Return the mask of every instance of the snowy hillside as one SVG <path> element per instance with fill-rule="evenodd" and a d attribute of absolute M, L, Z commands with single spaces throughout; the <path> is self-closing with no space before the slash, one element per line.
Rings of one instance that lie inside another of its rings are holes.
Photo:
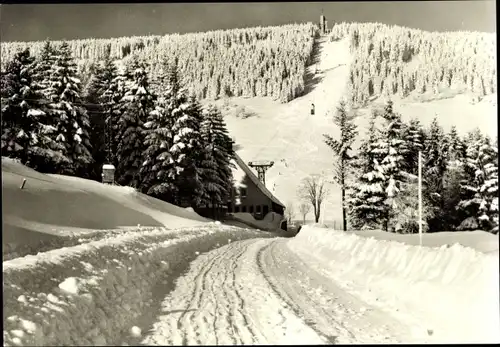
<path fill-rule="evenodd" d="M 111 186 L 88 180 L 66 176 L 42 174 L 10 159 L 2 157 L 2 212 L 3 216 L 2 229 L 2 242 L 3 254 L 27 253 L 30 248 L 35 252 L 43 245 L 47 246 L 51 244 L 61 246 L 61 243 L 70 242 L 66 237 L 71 237 L 75 240 L 85 235 L 95 234 L 98 230 L 113 229 L 125 229 L 138 226 L 175 228 L 201 225 L 209 221 L 197 214 L 139 193 L 128 187 Z M 27 179 L 24 188 L 20 189 L 23 179 Z M 62 236 L 64 240 L 55 240 Z"/>
<path fill-rule="evenodd" d="M 338 136 L 339 129 L 333 124 L 332 118 L 339 100 L 346 96 L 351 60 L 348 40 L 332 41 L 323 38 L 319 40 L 318 73 L 314 75 L 315 65 L 308 66 L 308 72 L 313 76 L 310 80 L 310 92 L 286 104 L 281 104 L 268 98 L 232 98 L 218 101 L 231 134 L 238 144 L 237 151 L 244 161 L 261 160 L 275 161 L 274 166 L 266 172 L 266 187 L 285 203 L 297 201 L 296 190 L 302 178 L 315 173 L 327 173 L 332 179 L 332 152 L 324 142 L 323 134 Z M 404 121 L 416 118 L 425 126 L 429 125 L 433 118 L 437 117 L 438 122 L 447 132 L 454 124 L 462 135 L 477 127 L 484 133 L 494 137 L 497 133 L 497 106 L 495 93 L 474 104 L 468 94 L 434 96 L 434 99 L 427 100 L 393 97 L 395 111 L 401 113 Z M 338 220 L 341 212 L 339 187 L 333 185 L 329 186 L 331 194 L 325 204 L 324 215 L 325 220 Z M 386 99 L 375 99 L 365 108 L 359 109 L 359 116 L 356 121 L 360 134 L 364 134 L 368 126 L 370 109 L 380 106 Z M 315 104 L 315 116 L 310 115 L 311 103 Z"/>

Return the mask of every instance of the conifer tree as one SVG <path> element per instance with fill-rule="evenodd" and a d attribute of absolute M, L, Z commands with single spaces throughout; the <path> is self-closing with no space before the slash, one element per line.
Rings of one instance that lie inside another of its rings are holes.
<path fill-rule="evenodd" d="M 346 183 L 348 172 L 351 168 L 350 166 L 351 160 L 355 158 L 351 153 L 353 143 L 357 134 L 356 126 L 354 123 L 355 114 L 347 112 L 345 101 L 341 101 L 334 118 L 334 122 L 340 129 L 340 140 L 336 140 L 328 135 L 323 135 L 325 139 L 325 143 L 333 150 L 336 161 L 334 164 L 335 169 L 335 179 L 341 187 L 341 196 L 343 220 L 343 230 L 347 231 L 347 224 Z"/>
<path fill-rule="evenodd" d="M 184 204 L 188 203 L 196 206 L 197 202 L 197 195 L 199 197 L 203 188 L 201 180 L 202 169 L 197 165 L 200 163 L 203 150 L 200 134 L 202 118 L 202 108 L 193 96 L 189 97 L 182 87 L 177 93 L 172 112 L 173 122 L 172 130 L 174 135 L 173 140 L 173 144 L 170 150 L 176 166 L 177 177 L 176 184 L 179 190 L 179 203 Z"/>
<path fill-rule="evenodd" d="M 31 71 L 32 75 L 30 88 L 26 89 L 27 94 L 25 98 L 30 100 L 28 113 L 36 119 L 35 124 L 35 128 L 31 130 L 32 145 L 29 151 L 29 157 L 27 165 L 41 172 L 46 172 L 55 173 L 61 167 L 70 163 L 70 159 L 64 154 L 64 145 L 56 140 L 56 123 L 57 119 L 51 111 L 47 93 L 56 56 L 56 50 L 51 46 L 49 40 L 44 43 L 40 57 L 34 61 Z"/>
<path fill-rule="evenodd" d="M 169 151 L 173 143 L 173 133 L 172 135 L 173 120 L 169 112 L 167 101 L 170 96 L 168 90 L 164 95 L 160 95 L 156 103 L 154 110 L 150 112 L 147 122 L 144 124 L 145 130 L 145 144 L 146 148 L 144 152 L 145 159 L 140 170 L 141 174 L 141 189 L 145 193 L 171 203 L 175 202 L 176 190 L 175 182 L 177 178 L 173 157 Z"/>
<path fill-rule="evenodd" d="M 448 147 L 446 151 L 447 156 L 446 160 L 448 165 L 452 162 L 461 161 L 465 158 L 465 154 L 466 152 L 464 144 L 458 133 L 456 126 L 452 126 L 449 132 L 446 137 L 447 138 L 446 142 Z"/>
<path fill-rule="evenodd" d="M 377 146 L 378 140 L 381 135 L 379 131 L 376 127 L 376 121 L 378 114 L 374 111 L 372 114 L 366 140 L 361 144 L 357 158 L 354 163 L 356 168 L 359 172 L 359 179 L 351 186 L 350 208 L 351 214 L 350 223 L 354 228 L 367 229 L 375 229 L 380 227 L 387 212 L 387 207 L 384 203 L 386 196 L 384 189 L 385 179 L 380 163 L 383 157 L 379 152 Z"/>
<path fill-rule="evenodd" d="M 119 184 L 139 188 L 141 183 L 140 174 L 140 169 L 144 161 L 143 156 L 145 135 L 143 126 L 154 107 L 154 96 L 150 93 L 146 70 L 137 61 L 133 60 L 126 70 L 125 75 L 134 79 L 128 80 L 125 87 L 127 91 L 121 101 L 123 113 L 117 123 L 117 128 L 115 134 L 115 139 L 117 146 L 116 158 L 117 162 L 116 173 L 117 180 Z"/>
<path fill-rule="evenodd" d="M 405 165 L 405 170 L 409 173 L 416 175 L 418 174 L 418 152 L 423 150 L 424 134 L 422 127 L 418 119 L 412 119 L 408 125 L 404 129 L 405 151 L 404 157 Z"/>
<path fill-rule="evenodd" d="M 442 223 L 445 219 L 443 215 L 444 210 L 443 189 L 446 167 L 447 147 L 446 138 L 443 129 L 438 123 L 435 117 L 425 135 L 423 155 L 422 181 L 424 186 L 423 193 L 425 197 L 429 202 L 434 216 L 428 221 L 430 230 L 442 230 L 446 227 Z"/>
<path fill-rule="evenodd" d="M 49 40 L 45 41 L 39 58 L 36 63 L 35 76 L 36 79 L 41 86 L 41 87 L 46 89 L 50 87 L 50 76 L 53 71 L 52 69 L 55 62 L 57 51 L 51 44 Z"/>
<path fill-rule="evenodd" d="M 37 123 L 40 117 L 44 116 L 41 103 L 40 96 L 36 89 L 35 82 L 33 79 L 33 67 L 34 59 L 30 54 L 29 48 L 17 53 L 12 61 L 7 64 L 6 70 L 2 75 L 1 79 L 2 115 L 2 128 L 1 145 L 2 155 L 18 159 L 24 164 L 28 161 L 30 148 L 36 143 L 36 136 Z"/>
<path fill-rule="evenodd" d="M 389 225 L 389 220 L 397 217 L 396 203 L 398 195 L 402 193 L 403 187 L 407 177 L 406 173 L 404 169 L 405 142 L 403 138 L 403 124 L 401 120 L 401 116 L 393 111 L 392 102 L 388 101 L 383 111 L 382 116 L 385 121 L 384 127 L 383 136 L 378 142 L 379 149 L 378 152 L 385 155 L 381 163 L 382 171 L 387 179 L 385 189 L 387 195 L 386 203 L 389 207 L 389 213 L 387 214 L 384 226 L 387 232 Z"/>
<path fill-rule="evenodd" d="M 483 136 L 477 131 L 468 136 L 467 150 L 465 162 L 465 178 L 462 182 L 462 200 L 458 203 L 458 208 L 464 211 L 468 217 L 473 219 L 478 226 L 484 230 L 492 230 L 496 232 L 498 227 L 498 149 L 491 145 L 489 138 Z M 464 229 L 463 224 L 458 229 Z"/>
<path fill-rule="evenodd" d="M 232 179 L 231 160 L 233 158 L 232 141 L 228 134 L 226 126 L 221 113 L 214 105 L 210 104 L 203 110 L 203 120 L 201 128 L 201 135 L 203 142 L 204 149 L 203 156 L 200 166 L 203 170 L 202 175 L 203 188 L 199 200 L 202 205 L 210 205 L 217 207 L 224 205 L 229 197 Z"/>
<path fill-rule="evenodd" d="M 56 137 L 56 141 L 62 145 L 62 154 L 69 159 L 69 163 L 61 165 L 58 169 L 59 173 L 78 174 L 82 174 L 86 171 L 87 167 L 92 161 L 92 157 L 90 152 L 91 146 L 89 139 L 89 135 L 90 123 L 88 118 L 87 111 L 83 106 L 80 94 L 80 81 L 77 74 L 76 65 L 72 59 L 70 49 L 67 43 L 63 42 L 59 48 L 52 67 L 48 81 L 48 85 L 45 91 L 49 102 L 48 106 L 50 115 L 55 118 Z"/>

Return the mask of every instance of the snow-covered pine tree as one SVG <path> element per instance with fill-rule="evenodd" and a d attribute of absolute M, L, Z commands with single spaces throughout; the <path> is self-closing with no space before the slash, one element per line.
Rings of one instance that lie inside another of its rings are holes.
<path fill-rule="evenodd" d="M 56 56 L 58 54 L 57 50 L 51 44 L 49 40 L 45 41 L 39 58 L 36 63 L 35 76 L 37 80 L 41 87 L 46 89 L 50 87 L 50 77 L 53 71 L 52 69 L 55 62 Z"/>
<path fill-rule="evenodd" d="M 2 100 L 1 104 L 2 122 L 1 149 L 2 155 L 18 159 L 24 164 L 28 161 L 30 148 L 34 144 L 38 118 L 44 115 L 40 108 L 40 97 L 34 87 L 33 72 L 32 73 L 34 59 L 30 54 L 29 48 L 19 52 L 14 56 L 13 60 L 7 63 L 6 70 L 2 73 L 1 82 L 1 96 Z"/>
<path fill-rule="evenodd" d="M 29 89 L 30 96 L 25 98 L 31 100 L 29 113 L 36 118 L 35 127 L 31 132 L 32 142 L 29 152 L 29 157 L 27 165 L 41 172 L 50 173 L 58 172 L 58 168 L 62 167 L 69 164 L 70 160 L 64 153 L 64 144 L 57 141 L 56 125 L 57 119 L 51 111 L 47 95 L 48 87 L 50 87 L 50 78 L 52 73 L 57 51 L 51 45 L 49 41 L 46 41 L 42 49 L 41 55 L 35 61 L 32 67 L 32 83 Z"/>
<path fill-rule="evenodd" d="M 229 197 L 232 180 L 231 161 L 234 155 L 232 147 L 232 140 L 229 136 L 222 114 L 213 104 L 209 104 L 203 111 L 203 120 L 201 130 L 201 136 L 204 148 L 203 156 L 200 165 L 202 169 L 202 178 L 203 188 L 199 197 L 199 201 L 201 205 L 211 205 L 215 208 L 226 204 Z"/>
<path fill-rule="evenodd" d="M 396 228 L 400 227 L 397 222 L 397 210 L 398 206 L 396 202 L 399 194 L 404 190 L 404 185 L 409 176 L 404 170 L 404 156 L 406 152 L 401 116 L 393 111 L 393 105 L 392 101 L 388 101 L 383 110 L 382 116 L 385 121 L 383 135 L 378 142 L 378 148 L 377 152 L 385 155 L 381 163 L 382 171 L 387 179 L 385 187 L 385 191 L 387 194 L 387 198 L 385 202 L 389 207 L 389 212 L 386 217 L 384 225 L 384 229 L 388 231 L 390 220 Z"/>
<path fill-rule="evenodd" d="M 438 123 L 435 117 L 426 132 L 422 157 L 423 161 L 422 173 L 423 191 L 424 196 L 430 204 L 433 216 L 428 222 L 430 231 L 443 230 L 447 227 L 442 222 L 446 219 L 443 215 L 444 211 L 443 188 L 446 168 L 447 148 L 447 140 L 444 132 L 442 128 Z"/>
<path fill-rule="evenodd" d="M 69 45 L 64 41 L 57 51 L 49 79 L 49 83 L 48 87 L 45 91 L 49 102 L 48 106 L 50 115 L 55 117 L 56 141 L 63 145 L 62 153 L 69 159 L 69 163 L 58 166 L 58 172 L 69 174 L 85 175 L 89 165 L 92 161 L 91 151 L 91 145 L 89 139 L 90 122 L 89 121 L 87 111 L 83 105 L 80 95 L 80 81 L 77 74 L 77 69 L 71 54 Z"/>
<path fill-rule="evenodd" d="M 466 151 L 465 146 L 457 131 L 456 127 L 452 126 L 451 130 L 447 135 L 447 148 L 446 169 L 444 173 L 443 182 L 442 200 L 443 204 L 442 213 L 440 213 L 442 221 L 441 226 L 443 230 L 455 230 L 463 219 L 467 218 L 467 216 L 463 210 L 457 209 L 457 207 L 461 199 L 461 188 L 460 184 L 464 177 L 464 167 Z"/>
<path fill-rule="evenodd" d="M 355 168 L 359 171 L 359 178 L 350 188 L 350 197 L 349 201 L 350 211 L 350 217 L 349 222 L 352 227 L 358 229 L 375 229 L 380 228 L 387 212 L 388 207 L 384 203 L 386 196 L 384 189 L 386 179 L 379 164 L 383 158 L 383 154 L 380 154 L 377 146 L 379 137 L 381 136 L 380 131 L 376 128 L 377 112 L 373 111 L 371 118 L 366 140 L 361 144 L 357 158 L 354 164 Z"/>
<path fill-rule="evenodd" d="M 410 121 L 408 125 L 404 127 L 404 137 L 406 150 L 404 156 L 403 154 L 405 163 L 404 167 L 407 172 L 414 175 L 418 175 L 418 152 L 423 150 L 424 132 L 422 127 L 418 119 L 415 118 Z"/>
<path fill-rule="evenodd" d="M 146 148 L 144 152 L 145 159 L 140 170 L 141 178 L 141 190 L 147 194 L 174 204 L 177 191 L 175 184 L 177 176 L 175 170 L 175 164 L 169 150 L 173 144 L 173 133 L 172 135 L 173 120 L 169 112 L 167 102 L 170 97 L 168 90 L 164 95 L 160 95 L 156 102 L 155 109 L 151 111 L 145 125 L 145 144 Z"/>
<path fill-rule="evenodd" d="M 200 134 L 202 119 L 202 108 L 193 95 L 189 97 L 183 88 L 179 88 L 176 96 L 175 106 L 172 112 L 174 123 L 172 130 L 174 135 L 173 140 L 173 144 L 170 150 L 176 166 L 177 177 L 176 184 L 179 190 L 179 203 L 183 205 L 197 206 L 197 198 L 202 194 L 203 188 L 201 177 L 203 169 L 199 167 L 203 153 L 203 147 Z"/>
<path fill-rule="evenodd" d="M 446 142 L 448 147 L 446 152 L 447 156 L 446 160 L 448 165 L 453 162 L 458 162 L 462 161 L 465 157 L 466 151 L 465 146 L 463 142 L 458 133 L 456 126 L 453 125 L 450 130 L 450 131 L 447 135 L 447 140 Z"/>
<path fill-rule="evenodd" d="M 354 141 L 357 134 L 356 125 L 354 124 L 355 114 L 347 110 L 346 102 L 341 100 L 334 118 L 334 122 L 340 129 L 340 140 L 335 140 L 329 135 L 323 135 L 325 139 L 325 143 L 332 149 L 336 160 L 334 164 L 335 180 L 341 187 L 341 197 L 343 216 L 343 230 L 347 231 L 347 224 L 346 183 L 347 176 L 351 168 L 350 166 L 351 162 L 354 158 L 351 152 Z"/>
<path fill-rule="evenodd" d="M 490 139 L 479 134 L 472 134 L 468 140 L 465 167 L 465 175 L 466 179 L 461 186 L 463 195 L 462 200 L 458 203 L 458 208 L 466 212 L 468 218 L 462 222 L 458 229 L 466 229 L 473 228 L 475 224 L 481 229 L 495 232 L 498 232 L 498 148 L 492 145 Z"/>
<path fill-rule="evenodd" d="M 125 87 L 127 91 L 121 101 L 122 111 L 123 112 L 117 122 L 117 128 L 115 132 L 115 139 L 117 148 L 116 155 L 117 164 L 116 169 L 116 179 L 119 184 L 139 188 L 141 183 L 140 174 L 140 169 L 144 160 L 143 156 L 145 147 L 144 143 L 145 137 L 143 126 L 154 107 L 154 101 L 155 97 L 150 93 L 148 84 L 147 73 L 141 64 L 134 59 L 125 71 L 125 75 L 133 78 L 132 80 L 128 80 Z"/>

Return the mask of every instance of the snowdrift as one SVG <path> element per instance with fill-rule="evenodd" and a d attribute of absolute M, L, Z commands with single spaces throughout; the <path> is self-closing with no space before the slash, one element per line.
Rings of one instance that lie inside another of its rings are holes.
<path fill-rule="evenodd" d="M 21 345 L 108 345 L 137 344 L 137 336 L 130 336 L 130 331 L 148 330 L 160 312 L 161 302 L 174 285 L 174 281 L 198 255 L 233 241 L 258 237 L 273 237 L 271 233 L 225 226 L 215 222 L 199 227 L 170 230 L 163 228 L 154 228 L 129 231 L 121 235 L 68 248 L 62 248 L 3 262 L 4 290 L 4 346 Z"/>
<path fill-rule="evenodd" d="M 175 228 L 199 225 L 209 221 L 193 212 L 142 194 L 129 187 L 122 187 L 106 185 L 97 182 L 74 177 L 42 174 L 13 160 L 2 157 L 2 208 L 3 218 L 2 233 L 3 239 L 2 246 L 4 254 L 18 250 L 24 246 L 34 249 L 45 243 L 56 243 L 57 236 L 79 235 L 93 230 L 114 229 L 139 225 L 146 226 Z M 20 189 L 23 179 L 27 179 L 24 188 Z"/>
<path fill-rule="evenodd" d="M 441 243 L 441 247 L 419 246 L 408 244 L 412 238 L 418 240 L 418 235 L 400 235 L 388 234 L 384 240 L 315 227 L 305 226 L 297 236 L 288 243 L 289 248 L 304 260 L 309 259 L 311 264 L 318 264 L 316 270 L 332 278 L 341 286 L 357 295 L 370 305 L 378 306 L 415 326 L 415 332 L 425 341 L 441 343 L 471 343 L 500 342 L 499 295 L 499 257 L 498 248 L 487 247 L 488 253 L 458 244 L 451 235 L 424 234 L 427 244 L 437 246 Z M 391 236 L 402 239 L 402 236 L 408 236 L 405 243 L 391 240 Z M 481 238 L 478 233 L 471 233 L 468 242 L 472 244 L 472 238 Z M 468 239 L 453 233 L 461 241 Z M 484 244 L 485 237 L 475 245 Z"/>
<path fill-rule="evenodd" d="M 263 230 L 272 231 L 280 229 L 281 222 L 285 219 L 282 216 L 274 212 L 269 212 L 262 220 L 258 220 L 253 217 L 250 213 L 243 213 L 234 213 L 232 214 L 235 220 L 239 221 L 252 227 Z"/>

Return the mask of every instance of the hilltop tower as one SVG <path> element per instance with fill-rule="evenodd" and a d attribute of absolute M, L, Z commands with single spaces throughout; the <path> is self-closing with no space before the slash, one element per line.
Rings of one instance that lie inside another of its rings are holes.
<path fill-rule="evenodd" d="M 320 21 L 319 25 L 321 34 L 324 35 L 326 34 L 328 30 L 327 25 L 328 22 L 327 22 L 326 18 L 323 13 L 322 13 L 320 17 Z"/>

